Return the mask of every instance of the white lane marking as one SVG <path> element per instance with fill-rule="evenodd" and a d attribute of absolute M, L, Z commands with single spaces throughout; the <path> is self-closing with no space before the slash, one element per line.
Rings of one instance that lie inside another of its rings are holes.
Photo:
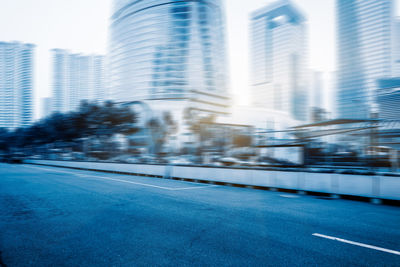
<path fill-rule="evenodd" d="M 361 243 L 347 240 L 330 236 L 314 233 L 313 236 L 315 236 L 323 238 L 332 240 L 349 244 L 362 247 L 376 250 L 380 251 L 397 255 L 400 255 L 400 252 L 398 251 L 387 249 L 371 245 Z"/>
<path fill-rule="evenodd" d="M 80 177 L 84 177 L 98 179 L 108 180 L 115 181 L 119 182 L 132 184 L 144 186 L 150 187 L 167 190 L 173 190 L 172 188 L 159 186 L 148 184 L 135 182 L 124 180 L 111 178 L 107 177 L 99 176 L 83 175 L 79 175 Z"/>
<path fill-rule="evenodd" d="M 279 197 L 288 198 L 298 198 L 300 197 L 296 195 L 282 194 L 278 196 L 281 196 Z"/>
<path fill-rule="evenodd" d="M 25 166 L 25 167 L 37 169 L 41 170 L 45 170 L 55 172 L 61 173 L 72 174 L 79 176 L 81 176 L 81 174 L 79 174 L 72 172 L 66 171 L 62 171 L 53 169 L 45 168 L 47 167 L 31 166 Z M 56 168 L 58 167 L 53 167 Z"/>
<path fill-rule="evenodd" d="M 73 175 L 85 178 L 90 178 L 108 180 L 126 183 L 144 186 L 173 191 L 191 190 L 204 188 L 213 187 L 217 186 L 218 185 L 198 186 L 188 187 L 182 188 L 178 188 L 166 187 L 149 184 L 141 183 L 130 181 L 112 178 L 102 176 L 98 176 L 81 174 L 73 172 L 56 170 L 51 169 L 43 167 L 31 166 L 25 166 L 28 167 L 38 169 L 46 170 L 56 172 L 69 174 L 73 174 Z"/>
<path fill-rule="evenodd" d="M 219 185 L 208 185 L 206 186 L 197 186 L 182 188 L 171 188 L 171 190 L 179 191 L 186 190 L 191 190 L 205 188 L 216 187 Z"/>

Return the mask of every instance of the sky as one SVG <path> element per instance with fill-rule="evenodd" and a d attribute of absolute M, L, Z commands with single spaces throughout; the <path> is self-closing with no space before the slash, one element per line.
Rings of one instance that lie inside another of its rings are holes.
<path fill-rule="evenodd" d="M 0 0 L 0 41 L 17 41 L 33 43 L 37 45 L 35 59 L 35 118 L 39 118 L 41 111 L 41 98 L 51 95 L 51 63 L 50 50 L 54 48 L 68 49 L 75 53 L 96 54 L 103 54 L 107 53 L 109 20 L 111 13 L 112 0 Z M 272 0 L 225 0 L 227 40 L 229 55 L 230 84 L 235 104 L 249 104 L 249 70 L 249 16 L 251 12 L 274 1 Z M 309 65 L 310 69 L 324 72 L 328 74 L 335 70 L 336 65 L 335 24 L 335 0 L 293 0 L 302 11 L 308 19 L 309 55 Z M 328 93 L 325 98 L 330 98 Z"/>

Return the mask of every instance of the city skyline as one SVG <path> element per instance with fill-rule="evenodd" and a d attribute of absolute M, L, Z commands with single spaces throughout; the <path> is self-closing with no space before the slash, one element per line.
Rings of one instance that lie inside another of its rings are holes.
<path fill-rule="evenodd" d="M 35 78 L 35 118 L 39 118 L 40 108 L 40 99 L 51 95 L 51 55 L 50 50 L 56 48 L 69 49 L 75 53 L 100 54 L 107 52 L 108 30 L 111 11 L 111 0 L 99 1 L 92 0 L 82 1 L 74 0 L 70 1 L 62 0 L 57 1 L 43 0 L 34 1 L 20 0 L 4 1 L 0 10 L 0 40 L 5 41 L 15 40 L 37 44 L 35 65 L 37 70 Z M 245 5 L 240 1 L 225 1 L 227 22 L 227 44 L 229 51 L 228 55 L 230 86 L 235 97 L 236 103 L 248 103 L 250 87 L 249 70 L 249 17 L 251 12 L 274 1 L 272 0 L 249 0 Z M 335 13 L 335 0 L 322 1 L 310 0 L 293 0 L 305 13 L 309 22 L 310 69 L 328 73 L 336 70 Z M 400 14 L 398 4 L 396 6 L 396 14 Z M 96 13 L 92 10 L 94 3 L 96 7 Z"/>
<path fill-rule="evenodd" d="M 398 0 L 1 0 L 0 6 L 0 266 L 329 266 L 400 266 L 400 22 Z"/>
<path fill-rule="evenodd" d="M 36 82 L 36 118 L 38 117 L 39 101 L 42 97 L 51 96 L 51 57 L 50 50 L 56 48 L 68 49 L 76 53 L 87 53 L 102 54 L 107 52 L 108 30 L 111 11 L 111 1 L 53 1 L 43 0 L 35 1 L 18 0 L 5 3 L 5 8 L 0 9 L 0 21 L 8 21 L 0 25 L 9 25 L 5 27 L 0 26 L 0 40 L 14 40 L 29 41 L 37 44 L 37 59 L 36 66 L 38 70 Z M 240 1 L 225 1 L 227 24 L 227 45 L 229 50 L 228 54 L 230 86 L 237 102 L 244 103 L 249 100 L 249 35 L 249 16 L 252 11 L 274 1 L 260 0 L 250 0 L 245 5 Z M 299 1 L 295 1 L 305 12 L 311 24 L 310 30 L 311 50 L 316 47 L 326 47 L 326 43 L 333 39 L 333 0 L 329 0 L 324 5 L 313 0 Z M 328 59 L 321 59 L 324 52 L 316 52 L 310 57 L 312 65 L 323 71 L 329 71 L 333 69 L 334 53 L 335 46 L 331 46 Z M 331 21 L 329 29 L 322 30 L 319 25 L 322 20 Z M 321 10 L 332 9 L 324 15 L 320 14 Z M 96 3 L 96 13 L 91 9 Z M 32 13 L 36 13 L 34 21 L 32 18 Z M 31 28 L 26 27 L 27 23 L 31 24 Z M 320 39 L 321 34 L 325 34 L 325 37 Z M 324 32 L 331 32 L 332 34 L 326 34 Z M 13 17 L 8 16 L 13 13 Z"/>

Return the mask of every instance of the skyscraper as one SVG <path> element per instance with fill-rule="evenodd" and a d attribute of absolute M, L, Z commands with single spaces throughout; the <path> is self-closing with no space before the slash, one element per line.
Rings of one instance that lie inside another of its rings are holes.
<path fill-rule="evenodd" d="M 206 112 L 219 113 L 226 113 L 229 99 L 226 80 L 225 40 L 224 31 L 224 11 L 220 0 L 167 1 L 163 0 L 136 1 L 132 0 L 115 0 L 113 14 L 111 19 L 110 60 L 110 83 L 113 99 L 119 102 L 140 101 L 148 103 L 153 109 L 174 109 L 181 110 L 186 107 Z"/>
<path fill-rule="evenodd" d="M 310 101 L 310 106 L 318 108 L 324 108 L 324 81 L 323 72 L 317 71 L 313 71 L 311 72 L 312 76 L 311 81 L 312 87 L 311 85 L 312 91 L 312 101 Z"/>
<path fill-rule="evenodd" d="M 379 107 L 379 118 L 386 120 L 398 120 L 400 117 L 400 78 L 387 78 L 378 80 L 378 85 L 376 101 Z"/>
<path fill-rule="evenodd" d="M 12 129 L 29 126 L 33 121 L 33 95 L 34 85 L 33 81 L 34 57 L 34 45 L 15 42 L 0 42 L 0 127 Z"/>
<path fill-rule="evenodd" d="M 327 108 L 324 104 L 325 91 L 324 88 L 324 73 L 320 71 L 310 71 L 311 76 L 310 81 L 310 95 L 311 95 L 309 103 L 310 105 L 311 115 L 310 117 L 312 122 L 317 122 L 322 121 L 326 119 L 327 112 Z"/>
<path fill-rule="evenodd" d="M 48 97 L 46 97 L 41 99 L 42 110 L 41 113 L 41 118 L 45 118 L 52 114 L 52 98 Z"/>
<path fill-rule="evenodd" d="M 393 41 L 392 44 L 392 77 L 400 77 L 400 19 L 398 16 L 394 21 L 393 25 L 392 34 Z"/>
<path fill-rule="evenodd" d="M 58 49 L 52 50 L 53 56 L 53 99 L 52 97 L 53 112 L 65 112 L 77 110 L 82 100 L 86 100 L 99 101 L 106 100 L 105 81 L 104 56 L 94 55 L 86 56 L 79 54 L 73 54 L 66 50 Z"/>
<path fill-rule="evenodd" d="M 304 15 L 300 11 L 290 0 L 280 0 L 256 11 L 251 14 L 251 74 L 252 96 L 253 106 L 266 108 L 287 113 L 291 117 L 295 119 L 304 121 L 308 119 L 307 66 L 307 35 Z"/>
<path fill-rule="evenodd" d="M 338 40 L 338 62 L 337 83 L 338 95 L 337 93 L 338 115 L 341 118 L 352 119 L 364 119 L 369 118 L 376 99 L 377 79 L 391 76 L 392 60 L 392 47 L 393 0 L 337 0 Z"/>

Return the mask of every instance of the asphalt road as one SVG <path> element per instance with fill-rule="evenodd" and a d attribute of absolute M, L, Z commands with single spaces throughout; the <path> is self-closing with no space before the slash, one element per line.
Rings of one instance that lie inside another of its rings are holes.
<path fill-rule="evenodd" d="M 0 164 L 0 266 L 310 266 L 400 266 L 400 208 L 339 199 L 323 199 L 317 197 L 250 189 L 192 183 L 179 181 L 92 172 L 40 166 Z"/>

